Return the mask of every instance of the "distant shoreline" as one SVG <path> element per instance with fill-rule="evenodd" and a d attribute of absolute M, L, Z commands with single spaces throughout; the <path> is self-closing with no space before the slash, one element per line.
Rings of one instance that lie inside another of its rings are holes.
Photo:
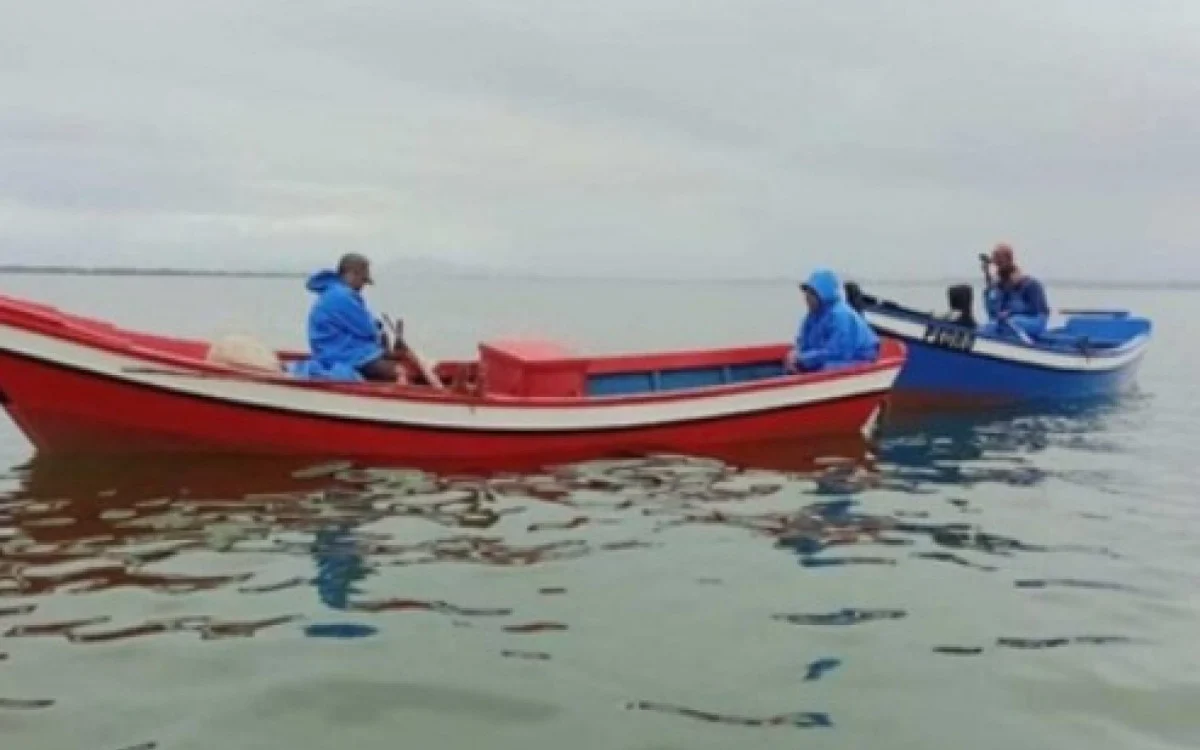
<path fill-rule="evenodd" d="M 30 275 L 49 276 L 53 275 L 86 276 L 205 277 L 251 278 L 302 278 L 307 275 L 298 272 L 276 271 L 160 268 L 105 267 L 45 266 L 9 265 L 0 267 L 0 275 Z"/>
<path fill-rule="evenodd" d="M 0 265 L 0 275 L 47 276 L 229 278 L 266 279 L 299 279 L 309 277 L 307 272 L 279 270 L 238 270 L 163 268 Z M 751 277 L 733 278 L 671 278 L 655 277 L 633 278 L 594 276 L 579 276 L 496 271 L 488 269 L 468 269 L 464 268 L 419 274 L 428 277 L 478 280 L 560 282 L 758 285 L 795 284 L 799 280 L 790 278 Z M 1076 279 L 1043 279 L 1046 286 L 1072 289 L 1127 290 L 1200 291 L 1200 280 L 1138 280 L 1111 281 Z M 907 287 L 935 287 L 976 281 L 961 278 L 899 279 L 865 279 L 851 275 L 846 278 L 856 280 L 868 290 L 872 286 Z"/>

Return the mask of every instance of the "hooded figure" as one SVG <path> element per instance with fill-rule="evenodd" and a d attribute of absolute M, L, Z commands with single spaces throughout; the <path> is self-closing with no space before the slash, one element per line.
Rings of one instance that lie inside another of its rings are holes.
<path fill-rule="evenodd" d="M 862 316 L 843 299 L 841 282 L 832 270 L 818 269 L 812 273 L 807 282 L 802 286 L 808 298 L 809 308 L 796 337 L 795 347 L 789 358 L 790 362 L 803 371 L 815 371 L 872 362 L 877 359 L 880 347 L 879 338 Z"/>
<path fill-rule="evenodd" d="M 293 374 L 300 377 L 335 380 L 364 381 L 362 369 L 385 356 L 380 330 L 374 317 L 368 309 L 359 290 L 347 283 L 345 275 L 332 270 L 324 270 L 315 274 L 307 281 L 306 288 L 317 295 L 308 318 L 308 336 L 311 358 L 298 363 L 291 368 Z M 362 283 L 370 283 L 369 276 Z"/>

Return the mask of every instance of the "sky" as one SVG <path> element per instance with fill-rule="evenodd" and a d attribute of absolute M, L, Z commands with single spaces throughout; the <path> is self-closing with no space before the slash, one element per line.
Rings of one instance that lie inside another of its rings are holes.
<path fill-rule="evenodd" d="M 0 262 L 307 270 L 331 264 L 343 251 L 365 252 L 378 264 L 400 270 L 446 264 L 558 274 L 688 277 L 802 276 L 817 264 L 872 278 L 940 278 L 975 272 L 977 255 L 1006 240 L 1028 271 L 1048 278 L 1200 280 L 1200 3 L 1190 0 L 924 0 L 917 4 L 888 0 L 434 0 L 430 2 L 277 0 L 0 0 Z"/>

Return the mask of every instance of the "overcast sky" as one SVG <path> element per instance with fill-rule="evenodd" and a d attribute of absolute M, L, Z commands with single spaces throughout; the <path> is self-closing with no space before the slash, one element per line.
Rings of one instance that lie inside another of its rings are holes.
<path fill-rule="evenodd" d="M 1048 276 L 1200 278 L 1200 2 L 1147 0 L 591 0 L 367 0 L 343 3 L 291 0 L 0 0 L 0 261 L 310 268 L 352 249 L 398 265 L 411 256 L 543 271 L 643 275 L 800 275 L 817 262 L 872 276 L 938 277 L 973 272 L 976 254 L 1008 239 L 1028 270 Z"/>

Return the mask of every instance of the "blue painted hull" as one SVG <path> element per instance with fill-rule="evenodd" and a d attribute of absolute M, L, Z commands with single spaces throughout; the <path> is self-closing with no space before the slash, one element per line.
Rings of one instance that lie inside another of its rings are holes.
<path fill-rule="evenodd" d="M 1135 385 L 1141 356 L 1111 370 L 1089 371 L 1052 370 L 1026 364 L 937 348 L 912 339 L 903 339 L 909 348 L 908 361 L 898 377 L 893 390 L 932 399 L 960 400 L 965 403 L 980 402 L 1046 401 L 1064 399 L 1088 399 L 1112 397 L 1127 392 Z"/>
<path fill-rule="evenodd" d="M 991 336 L 938 318 L 891 305 L 871 305 L 863 311 L 877 333 L 903 341 L 908 348 L 908 358 L 894 386 L 897 404 L 944 405 L 1005 404 L 1115 398 L 1132 390 L 1150 338 L 1150 322 L 1121 312 L 1078 314 L 1040 340 L 1022 342 L 1013 337 Z"/>

